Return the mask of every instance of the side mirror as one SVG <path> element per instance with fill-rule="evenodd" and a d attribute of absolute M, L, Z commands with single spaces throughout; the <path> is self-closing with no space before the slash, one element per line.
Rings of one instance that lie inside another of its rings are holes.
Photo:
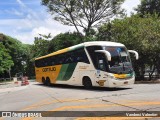
<path fill-rule="evenodd" d="M 104 53 L 108 61 L 111 61 L 111 55 L 108 51 L 104 50 L 95 50 L 95 52 Z"/>
<path fill-rule="evenodd" d="M 139 59 L 139 55 L 138 52 L 137 52 L 133 50 L 128 50 L 128 52 L 136 54 L 135 55 L 137 61 Z"/>

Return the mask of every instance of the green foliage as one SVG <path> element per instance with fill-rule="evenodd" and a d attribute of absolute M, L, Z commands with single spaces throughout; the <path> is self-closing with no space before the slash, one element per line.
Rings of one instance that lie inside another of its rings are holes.
<path fill-rule="evenodd" d="M 96 31 L 94 29 L 90 29 L 86 36 L 84 36 L 84 42 L 92 41 L 96 41 L 97 40 Z"/>
<path fill-rule="evenodd" d="M 106 23 L 100 27 L 99 27 L 97 36 L 97 40 L 100 41 L 111 41 L 112 37 L 111 39 L 111 23 L 109 22 L 110 23 Z"/>
<path fill-rule="evenodd" d="M 120 5 L 125 1 L 123 0 L 42 0 L 42 5 L 45 5 L 48 9 L 51 14 L 54 15 L 54 19 L 66 25 L 73 26 L 75 27 L 78 33 L 80 33 L 78 27 L 79 27 L 83 28 L 86 34 L 87 35 L 91 28 L 101 24 L 107 21 L 114 16 L 118 14 L 122 14 L 123 10 L 121 8 L 120 10 Z"/>
<path fill-rule="evenodd" d="M 6 39 L 3 41 L 3 43 L 5 47 L 8 51 L 8 52 L 12 58 L 12 59 L 14 63 L 14 65 L 11 70 L 12 75 L 14 75 L 19 72 L 23 72 L 24 71 L 24 67 L 22 63 L 23 62 L 25 62 L 26 50 L 24 48 L 23 44 L 19 41 L 9 36 L 5 36 Z"/>
<path fill-rule="evenodd" d="M 35 38 L 35 39 L 34 43 L 32 47 L 33 47 L 32 49 L 32 53 L 33 55 L 34 53 L 33 58 L 42 56 L 48 54 L 48 51 L 49 41 L 41 38 L 42 37 L 38 38 L 39 37 Z"/>
<path fill-rule="evenodd" d="M 21 72 L 25 73 L 23 74 L 28 76 L 30 76 L 28 77 L 35 76 L 34 62 L 33 59 L 33 52 L 32 54 L 33 50 L 32 52 L 33 47 L 32 46 L 34 45 L 22 44 L 23 52 L 24 50 L 23 60 L 21 62 L 23 66 L 23 70 Z"/>
<path fill-rule="evenodd" d="M 156 15 L 157 13 L 159 17 L 160 15 L 160 0 L 141 0 L 141 4 L 137 6 L 139 7 L 135 10 L 139 13 L 137 14 L 141 14 L 139 15 L 143 17 L 147 14 L 151 14 L 152 15 L 156 13 Z"/>
<path fill-rule="evenodd" d="M 48 51 L 49 53 L 55 51 L 68 47 L 78 44 L 82 42 L 83 36 L 80 34 L 75 32 L 73 33 L 67 32 L 63 34 L 62 33 L 54 37 L 50 42 L 49 48 Z"/>
<path fill-rule="evenodd" d="M 2 43 L 1 41 L 0 44 L 0 73 L 4 73 L 4 71 L 8 71 L 14 64 L 10 55 L 9 55 L 7 50 Z"/>
<path fill-rule="evenodd" d="M 136 69 L 144 68 L 145 65 L 155 65 L 159 71 L 160 67 L 160 64 L 159 66 L 160 60 L 160 36 L 160 32 L 159 34 L 160 28 L 160 19 L 158 19 L 157 15 L 153 16 L 148 15 L 146 18 L 142 18 L 137 15 L 132 16 L 132 17 L 119 20 L 117 19 L 108 24 L 106 24 L 100 28 L 99 29 L 100 33 L 98 33 L 104 37 L 102 38 L 106 37 L 106 40 L 108 40 L 107 37 L 110 37 L 110 40 L 113 41 L 122 43 L 126 45 L 128 49 L 132 49 L 138 51 L 140 57 L 139 61 L 135 63 L 137 68 L 137 66 L 141 67 Z M 107 26 L 110 24 L 110 27 Z"/>
<path fill-rule="evenodd" d="M 28 61 L 28 57 L 30 53 L 28 52 L 30 52 L 29 49 L 29 45 L 23 44 L 19 41 L 9 36 L 8 36 L 1 34 L 0 35 L 1 44 L 3 44 L 3 45 L 6 50 L 5 49 L 6 58 L 7 58 L 11 61 L 13 61 L 9 63 L 12 65 L 10 66 L 12 66 L 11 69 L 11 73 L 13 77 L 14 75 L 15 77 L 16 73 L 23 72 L 25 74 L 27 72 L 26 69 L 28 65 L 27 66 Z M 9 65 L 5 64 L 5 65 L 7 68 L 7 70 Z M 6 74 L 4 73 L 5 76 L 4 77 L 6 76 L 6 78 L 8 74 Z M 8 72 L 6 71 L 5 71 L 6 73 Z M 1 77 L 2 75 L 2 74 L 0 75 Z M 6 56 L 11 56 L 9 57 Z M 11 63 L 13 62 L 13 64 L 12 64 Z"/>

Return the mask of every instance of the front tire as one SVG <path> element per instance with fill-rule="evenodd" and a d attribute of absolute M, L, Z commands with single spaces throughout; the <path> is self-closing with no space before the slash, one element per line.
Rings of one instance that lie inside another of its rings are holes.
<path fill-rule="evenodd" d="M 84 77 L 83 80 L 83 84 L 86 89 L 91 89 L 92 87 L 92 83 L 89 77 Z"/>

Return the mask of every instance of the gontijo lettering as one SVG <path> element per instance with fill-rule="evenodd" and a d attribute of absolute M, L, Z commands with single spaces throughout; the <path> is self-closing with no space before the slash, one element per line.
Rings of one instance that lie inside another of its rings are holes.
<path fill-rule="evenodd" d="M 56 71 L 56 67 L 50 67 L 46 68 L 43 68 L 42 70 L 43 72 Z"/>

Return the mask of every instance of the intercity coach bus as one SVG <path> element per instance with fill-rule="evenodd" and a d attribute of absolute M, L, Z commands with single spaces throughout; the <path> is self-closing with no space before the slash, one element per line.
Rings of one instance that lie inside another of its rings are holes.
<path fill-rule="evenodd" d="M 111 87 L 116 87 L 125 85 L 134 84 L 135 79 L 135 75 L 130 58 L 129 52 L 134 53 L 137 60 L 138 58 L 138 54 L 136 51 L 132 50 L 127 50 L 125 46 L 123 44 L 114 42 L 100 41 L 96 41 L 92 42 L 87 42 L 63 49 L 41 57 L 35 59 L 35 67 L 36 79 L 37 81 L 46 84 L 44 85 L 57 84 L 65 84 L 83 86 L 87 88 L 91 88 L 92 86 Z"/>

